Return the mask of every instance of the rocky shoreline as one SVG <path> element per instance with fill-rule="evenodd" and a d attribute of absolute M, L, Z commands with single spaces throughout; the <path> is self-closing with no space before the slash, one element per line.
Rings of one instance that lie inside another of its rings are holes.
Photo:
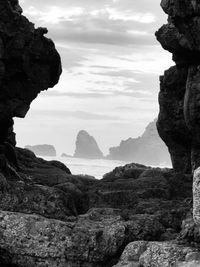
<path fill-rule="evenodd" d="M 198 58 L 194 56 L 199 50 L 197 34 L 192 35 L 196 40 L 192 47 L 188 35 L 188 31 L 195 32 L 195 25 L 199 25 L 199 5 L 194 1 L 162 0 L 163 9 L 169 14 L 169 24 L 162 27 L 157 36 L 164 48 L 173 52 L 177 66 L 167 71 L 161 81 L 160 105 L 161 109 L 158 124 L 159 133 L 168 146 L 172 159 L 174 169 L 153 168 L 134 163 L 119 167 L 104 176 L 101 181 L 88 176 L 73 175 L 65 165 L 57 161 L 46 161 L 35 156 L 33 152 L 16 147 L 15 134 L 13 130 L 13 117 L 25 117 L 31 103 L 37 96 L 39 92 L 53 86 L 58 82 L 61 71 L 61 60 L 52 41 L 44 36 L 47 32 L 46 28 L 35 29 L 33 24 L 24 17 L 17 0 L 0 0 L 0 87 L 0 242 L 0 266 L 21 267 L 123 267 L 171 267 L 200 266 L 200 226 L 192 219 L 198 217 L 199 204 L 198 200 L 199 154 L 198 127 L 194 123 L 198 118 L 198 112 L 194 108 L 198 107 L 198 97 L 193 89 L 198 87 Z M 186 94 L 185 102 L 183 101 L 188 64 L 191 72 L 188 78 L 190 91 Z M 197 170 L 194 175 L 196 189 L 194 199 L 192 195 L 192 185 L 193 177 L 190 166 Z M 185 26 L 186 19 L 191 22 L 189 29 Z M 192 198 L 195 204 L 195 216 L 192 216 L 193 208 Z M 181 24 L 183 26 L 181 34 L 177 32 Z M 193 55 L 193 62 L 187 59 Z M 182 113 L 186 104 L 185 114 Z"/>
<path fill-rule="evenodd" d="M 177 256 L 176 261 L 186 261 L 191 253 L 196 253 L 197 249 L 190 247 L 186 236 L 180 234 L 183 219 L 190 214 L 192 206 L 192 175 L 184 174 L 175 172 L 171 169 L 152 168 L 137 164 L 129 164 L 122 167 L 118 167 L 110 173 L 106 174 L 102 180 L 98 180 L 88 177 L 72 175 L 69 170 L 61 163 L 54 161 L 48 162 L 35 156 L 32 152 L 25 149 L 16 148 L 20 170 L 17 177 L 11 177 L 7 179 L 1 173 L 0 222 L 0 233 L 1 237 L 0 244 L 0 264 L 13 264 L 17 266 L 47 266 L 72 267 L 85 266 L 89 267 L 132 266 L 160 266 L 159 260 L 161 253 L 167 264 L 162 266 L 177 266 L 168 264 Z M 150 265 L 152 252 L 155 258 L 155 265 Z"/>

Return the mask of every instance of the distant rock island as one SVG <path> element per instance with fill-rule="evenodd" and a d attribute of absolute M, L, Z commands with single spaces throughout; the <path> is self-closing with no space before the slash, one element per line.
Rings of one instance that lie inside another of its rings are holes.
<path fill-rule="evenodd" d="M 80 158 L 95 159 L 99 159 L 104 158 L 103 154 L 100 149 L 94 137 L 88 134 L 89 133 L 81 129 L 78 134 L 76 140 L 76 147 L 74 155 L 74 157 Z"/>
<path fill-rule="evenodd" d="M 118 147 L 111 147 L 109 150 L 109 155 L 106 157 L 109 159 L 136 162 L 147 165 L 161 165 L 159 164 L 171 165 L 170 156 L 168 150 L 166 146 L 159 136 L 157 131 L 156 122 L 156 118 L 153 122 L 149 123 L 144 132 L 142 136 L 137 138 L 130 138 L 126 140 L 122 140 Z"/>
<path fill-rule="evenodd" d="M 74 156 L 64 153 L 63 154 L 62 152 L 61 157 L 66 158 L 72 158 Z"/>
<path fill-rule="evenodd" d="M 39 145 L 36 145 L 32 146 L 28 145 L 24 147 L 29 150 L 30 150 L 36 154 L 36 155 L 43 156 L 56 156 L 56 151 L 53 145 L 43 144 Z"/>

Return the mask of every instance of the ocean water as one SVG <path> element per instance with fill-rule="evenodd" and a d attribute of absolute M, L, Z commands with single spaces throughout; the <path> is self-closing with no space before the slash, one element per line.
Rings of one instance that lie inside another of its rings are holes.
<path fill-rule="evenodd" d="M 69 168 L 73 175 L 74 174 L 85 174 L 93 176 L 98 179 L 102 179 L 103 175 L 111 171 L 116 167 L 121 166 L 123 166 L 128 163 L 124 161 L 111 160 L 101 159 L 89 159 L 77 158 L 63 157 L 60 156 L 56 157 L 42 157 L 46 160 L 57 160 L 63 163 Z"/>

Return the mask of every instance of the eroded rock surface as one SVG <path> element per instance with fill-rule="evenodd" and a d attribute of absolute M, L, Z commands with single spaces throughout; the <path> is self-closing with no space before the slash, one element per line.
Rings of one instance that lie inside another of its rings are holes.
<path fill-rule="evenodd" d="M 175 241 L 165 242 L 153 242 L 137 241 L 129 244 L 125 249 L 121 257 L 119 263 L 114 267 L 136 267 L 140 266 L 145 267 L 176 267 L 199 266 L 200 262 L 198 259 L 199 253 L 197 249 L 185 246 L 178 245 Z"/>
<path fill-rule="evenodd" d="M 11 147 L 15 145 L 15 135 L 13 131 L 13 118 L 18 117 L 23 118 L 28 111 L 31 103 L 37 96 L 42 91 L 54 86 L 58 82 L 61 71 L 61 64 L 60 57 L 52 41 L 44 36 L 47 32 L 47 28 L 39 28 L 35 29 L 33 23 L 29 22 L 27 18 L 22 15 L 22 10 L 19 5 L 17 0 L 1 0 L 0 3 L 0 89 L 0 168 L 5 170 L 8 164 L 13 156 L 14 152 Z"/>
<path fill-rule="evenodd" d="M 164 72 L 166 73 L 161 78 L 161 87 L 159 96 L 160 112 L 157 125 L 159 134 L 167 145 L 171 155 L 173 167 L 178 171 L 189 172 L 200 166 L 200 144 L 199 111 L 200 107 L 199 103 L 200 65 L 200 18 L 199 5 L 198 1 L 168 0 L 163 0 L 161 4 L 162 8 L 168 15 L 168 23 L 164 25 L 157 31 L 156 36 L 158 40 L 164 48 L 173 54 L 173 59 L 177 65 Z"/>
<path fill-rule="evenodd" d="M 191 208 L 191 186 L 192 176 L 174 172 L 173 170 L 147 167 L 137 164 L 130 164 L 117 168 L 100 180 L 84 176 L 72 175 L 67 167 L 61 163 L 54 161 L 46 161 L 37 157 L 29 150 L 17 148 L 17 154 L 20 171 L 18 171 L 20 181 L 14 176 L 7 179 L 0 171 L 0 233 L 2 237 L 0 243 L 0 264 L 14 264 L 18 267 L 32 266 L 37 267 L 53 266 L 58 267 L 72 266 L 81 267 L 110 267 L 116 264 L 125 247 L 129 243 L 137 240 L 152 241 L 164 241 L 176 238 L 181 228 L 182 221 Z"/>
<path fill-rule="evenodd" d="M 116 265 L 122 253 L 121 260 L 126 261 L 127 255 L 131 255 L 132 262 L 127 266 L 134 266 L 133 263 L 142 264 L 146 267 L 154 265 L 158 267 L 169 266 L 173 260 L 183 263 L 189 259 L 198 259 L 195 249 L 170 241 L 176 239 L 181 228 L 182 221 L 191 209 L 192 189 L 192 175 L 168 169 L 152 168 L 137 164 L 130 164 L 117 168 L 108 174 L 101 180 L 88 177 L 73 175 L 65 165 L 56 161 L 46 161 L 35 156 L 32 152 L 25 149 L 13 148 L 15 141 L 13 130 L 13 116 L 24 117 L 32 100 L 36 97 L 39 92 L 53 86 L 58 80 L 60 72 L 60 59 L 52 42 L 44 37 L 45 29 L 36 29 L 26 18 L 21 15 L 22 11 L 16 0 L 0 0 L 0 84 L 1 88 L 0 99 L 0 226 L 0 266 L 31 267 L 110 267 Z M 177 79 L 163 81 L 163 91 L 166 85 L 168 93 L 162 95 L 164 102 L 171 97 L 173 87 L 176 83 L 182 94 L 179 100 L 179 93 L 175 94 L 174 98 L 181 107 L 171 106 L 172 112 L 176 113 L 180 121 L 173 124 L 176 134 L 176 138 L 168 138 L 166 132 L 171 130 L 170 125 L 163 134 L 167 141 L 178 143 L 173 155 L 178 166 L 180 166 L 175 154 L 184 155 L 183 167 L 190 173 L 189 148 L 199 137 L 193 134 L 199 132 L 192 120 L 196 119 L 191 107 L 184 104 L 183 96 L 187 95 L 185 102 L 190 103 L 189 99 L 196 99 L 195 87 L 199 78 L 197 66 L 191 67 L 188 75 L 184 64 L 191 55 L 188 51 L 188 58 L 182 58 L 180 53 L 176 55 L 177 63 L 184 66 L 179 73 L 179 66 L 170 71 L 176 74 Z M 185 223 L 180 236 L 180 241 L 197 238 L 198 229 L 192 221 Z M 186 51 L 192 43 L 187 34 L 184 38 L 177 34 L 177 28 L 173 26 L 170 31 L 174 33 L 178 52 Z M 181 77 L 186 79 L 186 75 L 191 88 L 188 92 Z M 193 163 L 197 162 L 196 150 L 192 149 Z M 189 130 L 190 136 L 189 140 L 185 136 L 184 129 Z M 169 1 L 163 1 L 167 11 Z M 178 137 L 182 136 L 186 140 L 178 142 Z M 189 6 L 190 14 L 197 12 Z M 172 15 L 177 12 L 170 9 Z M 184 130 L 179 132 L 179 125 Z M 128 244 L 128 249 L 121 253 Z M 180 7 L 179 14 L 184 13 Z M 181 114 L 184 109 L 186 115 Z M 179 19 L 185 18 L 181 15 Z M 168 31 L 168 26 L 164 30 Z"/>

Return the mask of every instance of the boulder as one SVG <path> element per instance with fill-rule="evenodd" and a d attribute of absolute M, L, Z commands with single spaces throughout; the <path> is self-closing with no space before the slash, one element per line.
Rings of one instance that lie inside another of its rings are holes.
<path fill-rule="evenodd" d="M 62 221 L 53 219 L 49 219 L 36 215 L 29 215 L 20 213 L 4 211 L 0 211 L 0 235 L 1 233 L 0 250 L 5 252 L 0 255 L 0 263 L 5 264 L 15 264 L 21 267 L 25 266 L 39 267 L 50 266 L 54 267 L 75 266 L 92 266 L 90 267 L 110 266 L 113 257 L 117 256 L 118 251 L 125 241 L 127 237 L 126 228 L 126 224 L 121 217 L 112 210 L 91 210 L 85 215 L 81 216 L 77 219 L 69 221 Z M 141 225 L 141 231 L 143 231 Z"/>
<path fill-rule="evenodd" d="M 137 267 L 141 266 L 146 267 L 176 267 L 199 266 L 200 262 L 198 257 L 200 255 L 197 249 L 189 247 L 183 246 L 178 245 L 175 241 L 165 242 L 154 242 L 138 241 L 134 241 L 136 242 L 129 243 L 126 247 L 118 263 L 115 267 Z"/>

